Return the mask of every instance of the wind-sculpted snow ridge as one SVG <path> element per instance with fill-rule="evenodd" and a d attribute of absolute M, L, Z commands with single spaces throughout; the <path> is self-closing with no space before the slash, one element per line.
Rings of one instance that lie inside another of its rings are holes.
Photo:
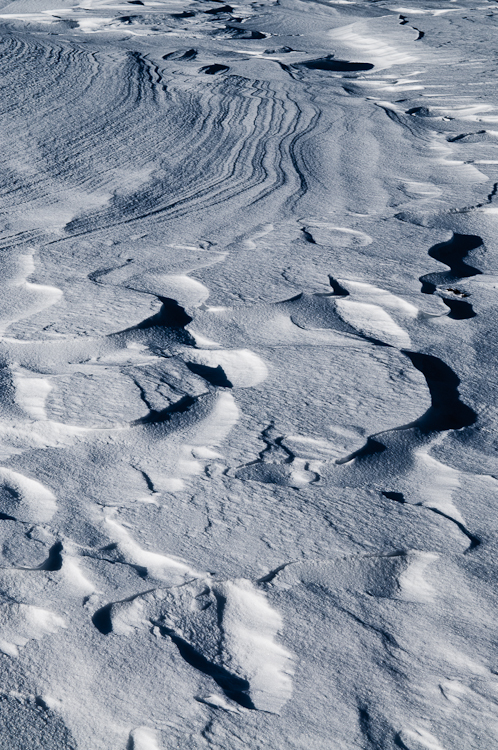
<path fill-rule="evenodd" d="M 247 581 L 226 582 L 212 586 L 199 578 L 196 582 L 166 590 L 158 589 L 131 597 L 123 601 L 109 604 L 98 610 L 92 618 L 95 627 L 103 634 L 129 635 L 143 627 L 153 627 L 154 636 L 170 639 L 188 665 L 211 679 L 222 690 L 218 699 L 222 703 L 226 697 L 237 711 L 237 706 L 277 713 L 291 695 L 292 656 L 272 638 L 281 626 L 281 618 L 268 605 L 263 594 L 259 592 Z M 210 702 L 215 699 L 211 693 Z"/>
<path fill-rule="evenodd" d="M 0 322 L 0 748 L 61 750 L 250 750 L 262 748 L 453 750 L 497 746 L 495 628 L 496 621 L 498 286 L 497 252 L 498 108 L 496 84 L 490 73 L 498 21 L 497 3 L 442 0 L 397 5 L 385 0 L 248 2 L 156 0 L 14 0 L 0 3 L 1 285 Z"/>

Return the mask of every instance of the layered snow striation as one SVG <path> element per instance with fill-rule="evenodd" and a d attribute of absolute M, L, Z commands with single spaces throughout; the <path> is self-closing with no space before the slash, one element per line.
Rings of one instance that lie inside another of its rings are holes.
<path fill-rule="evenodd" d="M 386 2 L 240 2 L 150 0 L 68 2 L 14 0 L 0 7 L 1 226 L 0 373 L 0 747 L 95 750 L 354 748 L 467 748 L 496 746 L 495 594 L 497 457 L 496 347 L 498 273 L 496 269 L 497 101 L 488 66 L 498 19 L 493 3 L 431 1 L 398 8 Z"/>

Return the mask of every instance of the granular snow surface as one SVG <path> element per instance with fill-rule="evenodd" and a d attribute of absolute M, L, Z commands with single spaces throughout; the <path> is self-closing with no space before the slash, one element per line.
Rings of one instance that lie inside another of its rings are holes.
<path fill-rule="evenodd" d="M 497 89 L 498 5 L 494 0 L 248 0 L 229 5 L 219 0 L 0 0 L 0 390 L 0 750 L 490 750 L 498 746 L 498 103 Z"/>

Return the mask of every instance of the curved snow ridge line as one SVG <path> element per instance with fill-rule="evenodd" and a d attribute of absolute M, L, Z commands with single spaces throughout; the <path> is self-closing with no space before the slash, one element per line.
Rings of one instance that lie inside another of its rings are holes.
<path fill-rule="evenodd" d="M 95 59 L 86 59 L 85 79 L 92 75 L 93 81 L 86 98 L 93 105 L 82 110 L 78 100 L 65 118 L 60 118 L 55 127 L 57 138 L 43 132 L 44 154 L 51 173 L 91 187 L 121 185 L 113 174 L 122 164 L 124 144 L 134 137 L 134 129 L 138 123 L 143 127 L 142 113 L 151 124 L 148 133 L 150 160 L 161 166 L 156 154 L 167 139 L 176 141 L 175 164 L 169 153 L 167 178 L 152 179 L 146 189 L 133 193 L 133 201 L 116 195 L 103 223 L 109 224 L 110 211 L 120 223 L 151 215 L 186 202 L 185 207 L 206 197 L 210 206 L 219 188 L 221 192 L 217 200 L 224 200 L 264 180 L 273 181 L 270 191 L 289 180 L 296 165 L 296 137 L 309 131 L 310 117 L 302 111 L 301 104 L 284 92 L 271 90 L 271 85 L 264 82 L 253 82 L 234 76 L 227 82 L 208 87 L 198 84 L 195 93 L 175 89 L 174 81 L 170 81 L 172 93 L 167 93 L 167 119 L 164 121 L 164 108 L 155 96 L 157 82 L 151 87 L 151 62 L 132 52 L 124 60 L 99 67 L 105 74 L 94 78 Z M 101 130 L 113 137 L 113 123 L 119 123 L 120 143 L 114 151 L 105 175 L 94 175 L 90 165 L 98 162 L 107 140 L 102 141 Z M 93 231 L 106 212 L 105 209 L 70 222 L 68 228 L 74 232 Z M 194 146 L 196 151 L 194 174 L 188 174 L 188 188 L 185 179 L 185 161 Z M 77 123 L 79 133 L 84 132 L 84 147 L 75 157 L 76 145 L 74 134 Z M 103 110 L 103 86 L 112 93 L 112 103 Z M 303 188 L 303 170 L 295 179 L 297 192 Z M 183 185 L 187 193 L 178 203 L 178 185 Z M 70 73 L 63 83 L 70 100 Z M 231 188 L 230 183 L 233 175 L 240 181 Z M 41 68 L 55 65 L 49 58 Z M 163 204 L 168 195 L 174 196 L 174 201 Z M 59 99 L 66 101 L 65 89 Z M 37 100 L 38 112 L 43 104 Z M 316 110 L 311 115 L 316 121 Z M 93 116 L 89 119 L 88 108 Z"/>
<path fill-rule="evenodd" d="M 214 446 L 222 442 L 239 419 L 240 412 L 231 393 L 226 391 L 213 392 L 194 398 L 187 396 L 183 397 L 179 402 L 158 412 L 151 412 L 146 416 L 132 423 L 133 427 L 142 427 L 145 432 L 152 431 L 155 438 L 168 437 L 169 432 L 177 433 L 192 445 L 205 445 Z"/>
<path fill-rule="evenodd" d="M 340 317 L 361 333 L 378 338 L 385 343 L 400 348 L 405 348 L 411 345 L 410 337 L 391 317 L 387 312 L 377 305 L 348 299 L 338 299 L 335 303 Z"/>
<path fill-rule="evenodd" d="M 303 107 L 303 101 L 298 98 L 292 98 L 289 92 L 284 100 L 290 102 L 289 111 L 285 114 L 288 125 L 285 132 L 276 132 L 272 133 L 278 152 L 275 148 L 275 157 L 272 167 L 274 173 L 274 184 L 262 191 L 250 202 L 251 206 L 265 199 L 278 189 L 289 185 L 290 193 L 286 200 L 285 205 L 288 210 L 292 210 L 308 192 L 310 188 L 310 173 L 302 153 L 303 146 L 311 135 L 317 137 L 320 131 L 321 113 L 319 108 L 311 102 L 307 102 L 307 108 Z M 295 113 L 292 123 L 290 122 L 292 114 Z"/>
<path fill-rule="evenodd" d="M 168 588 L 158 588 L 106 605 L 95 612 L 92 619 L 96 628 L 104 635 L 132 636 L 135 631 L 153 625 L 156 636 L 170 639 L 177 647 L 180 654 L 187 664 L 212 679 L 222 692 L 220 698 L 228 699 L 228 709 L 235 706 L 278 714 L 292 693 L 293 657 L 276 639 L 283 626 L 281 615 L 270 606 L 265 594 L 257 589 L 247 580 L 215 582 L 206 577 Z"/>
<path fill-rule="evenodd" d="M 176 577 L 182 580 L 186 578 L 198 578 L 204 575 L 196 571 L 179 558 L 156 553 L 141 548 L 124 526 L 117 521 L 112 515 L 106 515 L 105 522 L 109 534 L 118 544 L 118 548 L 122 553 L 126 562 L 146 569 L 150 574 L 156 578 L 169 580 Z"/>
<path fill-rule="evenodd" d="M 229 96 L 220 95 L 220 101 L 202 86 L 197 86 L 196 97 L 190 92 L 176 91 L 174 98 L 169 97 L 166 123 L 170 137 L 175 137 L 177 165 L 169 163 L 167 181 L 154 184 L 136 196 L 132 207 L 126 205 L 120 206 L 120 201 L 115 201 L 116 205 L 105 212 L 108 220 L 126 211 L 126 215 L 118 217 L 128 221 L 158 213 L 178 204 L 190 201 L 192 197 L 212 194 L 217 184 L 223 185 L 233 170 L 238 148 L 237 140 L 231 141 L 229 124 L 233 127 L 238 113 L 242 123 L 248 123 L 243 133 L 246 137 L 256 116 L 249 100 L 241 101 L 242 112 L 237 113 L 234 105 Z M 199 176 L 199 182 L 190 173 L 184 197 L 178 200 L 179 187 L 184 183 L 185 159 L 187 155 L 187 138 L 189 150 L 195 147 L 197 172 Z M 143 66 L 138 59 L 131 57 L 129 63 L 131 67 L 135 63 L 134 75 L 130 77 L 130 82 L 139 90 L 144 74 Z M 67 229 L 79 232 L 85 222 L 96 222 L 98 214 L 73 221 Z M 159 207 L 155 204 L 159 201 L 164 202 L 164 195 L 174 195 L 175 199 L 170 205 Z M 139 95 L 134 104 L 138 109 L 145 106 Z M 219 158 L 213 159 L 213 153 L 218 152 Z M 131 211 L 134 215 L 133 219 L 128 216 Z M 176 189 L 171 189 L 173 183 Z"/>
<path fill-rule="evenodd" d="M 32 138 L 37 144 L 37 151 L 32 155 L 28 144 L 22 152 L 32 159 L 26 176 L 22 171 L 15 181 L 16 191 L 11 190 L 12 179 L 5 183 L 5 190 L 0 180 L 0 191 L 11 199 L 15 210 L 21 191 L 25 203 L 27 195 L 40 202 L 44 197 L 52 207 L 54 191 L 61 193 L 59 178 L 65 179 L 64 189 L 84 187 L 92 195 L 103 186 L 121 191 L 127 184 L 126 175 L 142 171 L 157 160 L 157 151 L 161 149 L 164 127 L 159 127 L 160 112 L 156 118 L 150 116 L 150 108 L 155 106 L 152 95 L 143 81 L 146 77 L 140 61 L 120 53 L 117 60 L 104 52 L 90 53 L 74 44 L 45 43 L 38 36 L 35 41 L 27 34 L 30 44 L 25 46 L 26 54 L 22 60 L 3 60 L 6 79 L 12 78 L 10 108 L 13 113 L 37 111 L 39 117 L 30 124 Z M 136 136 L 136 126 L 145 127 L 150 145 L 136 153 L 135 163 L 130 165 L 125 146 Z M 21 126 L 21 133 L 5 131 L 12 149 L 17 153 L 19 136 L 25 136 Z M 45 167 L 34 182 L 30 169 L 42 157 Z M 118 132 L 120 137 L 115 149 L 107 150 L 109 141 L 117 137 Z M 94 168 L 98 163 L 105 164 L 104 174 Z M 169 128 L 169 135 L 175 140 L 175 132 Z M 54 103 L 54 89 L 59 93 Z M 142 117 L 134 115 L 140 109 Z M 59 110 L 64 107 L 64 116 Z"/>
<path fill-rule="evenodd" d="M 110 206 L 83 216 L 70 222 L 65 229 L 73 235 L 80 235 L 103 228 L 155 217 L 165 220 L 179 217 L 193 211 L 205 210 L 248 193 L 252 202 L 260 200 L 282 187 L 288 195 L 302 196 L 308 188 L 298 153 L 298 139 L 309 134 L 316 125 L 318 115 L 315 109 L 303 110 L 301 103 L 293 99 L 284 91 L 272 91 L 270 83 L 262 81 L 249 81 L 233 75 L 228 80 L 209 86 L 196 85 L 194 107 L 192 107 L 192 92 L 187 99 L 184 91 L 175 91 L 175 101 L 168 100 L 168 127 L 173 129 L 177 150 L 169 157 L 167 178 L 155 177 L 147 187 L 134 193 L 132 201 L 115 197 Z M 189 153 L 196 152 L 195 166 L 191 161 L 188 176 L 185 170 L 186 147 Z M 188 129 L 184 126 L 195 113 L 197 128 Z M 185 101 L 186 112 L 181 105 Z M 140 112 L 140 101 L 136 106 Z"/>
<path fill-rule="evenodd" d="M 424 487 L 424 499 L 420 504 L 439 515 L 453 522 L 458 528 L 469 540 L 469 551 L 480 545 L 481 540 L 469 531 L 462 515 L 453 502 L 453 496 L 460 487 L 460 472 L 440 462 L 428 453 L 431 446 L 417 450 L 414 454 L 416 473 L 425 472 L 427 477 Z"/>
<path fill-rule="evenodd" d="M 394 435 L 398 432 L 410 429 L 417 429 L 422 436 L 428 436 L 451 430 L 456 430 L 473 425 L 477 420 L 477 415 L 472 408 L 461 401 L 458 388 L 460 380 L 454 371 L 440 359 L 434 356 L 401 349 L 401 353 L 408 357 L 412 363 L 425 377 L 431 398 L 431 406 L 423 415 L 413 422 L 369 436 L 364 446 L 343 458 L 335 461 L 340 465 L 348 463 L 354 459 L 363 459 L 383 452 L 387 447 L 378 439 L 385 435 Z"/>
<path fill-rule="evenodd" d="M 210 294 L 209 289 L 199 281 L 186 274 L 174 274 L 156 273 L 152 271 L 147 271 L 142 274 L 136 274 L 124 279 L 121 283 L 127 288 L 152 294 L 160 298 L 174 299 L 176 303 L 184 308 L 189 307 L 197 308 L 207 300 Z M 112 271 L 107 277 L 110 281 L 114 281 L 114 275 Z M 133 269 L 126 269 L 123 273 L 132 273 Z"/>
<path fill-rule="evenodd" d="M 314 584 L 326 590 L 333 590 L 335 595 L 341 589 L 382 599 L 390 599 L 414 602 L 432 602 L 436 593 L 432 583 L 426 580 L 427 568 L 438 559 L 439 555 L 429 552 L 410 549 L 392 552 L 341 556 L 336 558 L 320 558 L 303 561 L 292 561 L 282 564 L 259 579 L 258 583 L 281 588 Z"/>
<path fill-rule="evenodd" d="M 337 225 L 320 218 L 316 219 L 313 218 L 299 221 L 303 225 L 302 230 L 305 234 L 306 239 L 314 243 L 322 245 L 330 245 L 344 247 L 364 247 L 373 243 L 373 238 L 363 231 Z"/>
<path fill-rule="evenodd" d="M 52 447 L 60 449 L 83 442 L 87 444 L 121 440 L 126 442 L 131 430 L 144 445 L 163 440 L 172 444 L 179 439 L 182 443 L 179 450 L 184 453 L 189 451 L 192 446 L 216 446 L 223 442 L 239 418 L 240 413 L 234 398 L 229 391 L 213 391 L 195 398 L 185 396 L 171 406 L 159 411 L 152 411 L 147 415 L 130 423 L 124 423 L 108 427 L 85 427 L 70 425 L 46 419 L 33 422 L 29 421 L 19 424 L 0 424 L 0 434 L 4 439 L 6 446 L 11 446 L 14 453 L 19 447 L 41 449 Z M 186 468 L 188 464 L 180 460 L 177 466 Z M 39 408 L 34 398 L 34 408 Z"/>

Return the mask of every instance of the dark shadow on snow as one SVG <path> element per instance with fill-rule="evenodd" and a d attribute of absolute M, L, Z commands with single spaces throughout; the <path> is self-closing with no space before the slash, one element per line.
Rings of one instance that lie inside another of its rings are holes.
<path fill-rule="evenodd" d="M 319 70 L 335 72 L 354 72 L 365 71 L 373 69 L 374 65 L 370 63 L 356 62 L 351 62 L 327 57 L 324 58 L 297 63 L 292 67 L 299 69 L 304 68 L 314 70 Z"/>
<path fill-rule="evenodd" d="M 407 351 L 403 351 L 413 364 L 425 377 L 431 398 L 431 406 L 421 417 L 406 427 L 416 427 L 423 433 L 443 431 L 467 427 L 475 423 L 477 419 L 476 413 L 461 401 L 458 389 L 460 381 L 455 372 L 440 359 L 434 356 Z"/>
<path fill-rule="evenodd" d="M 233 384 L 228 379 L 225 372 L 221 366 L 211 367 L 193 362 L 186 362 L 186 365 L 189 370 L 195 374 L 200 376 L 212 385 L 217 387 L 232 388 Z"/>
<path fill-rule="evenodd" d="M 170 638 L 172 642 L 176 645 L 181 656 L 188 664 L 204 674 L 212 678 L 219 686 L 223 691 L 227 697 L 247 709 L 256 709 L 248 694 L 250 686 L 248 681 L 231 673 L 225 668 L 219 665 L 213 664 L 189 643 L 170 629 L 158 624 L 161 634 Z"/>
<path fill-rule="evenodd" d="M 480 270 L 468 264 L 465 260 L 470 252 L 482 246 L 483 242 L 482 238 L 476 235 L 466 235 L 455 233 L 451 239 L 447 242 L 437 244 L 429 249 L 429 256 L 449 267 L 449 271 L 431 273 L 423 275 L 419 279 L 422 285 L 421 292 L 425 294 L 434 294 L 438 286 L 451 284 L 460 279 L 469 278 L 482 273 Z M 442 298 L 446 306 L 450 309 L 449 318 L 455 320 L 464 320 L 472 318 L 476 315 L 470 303 L 465 301 Z"/>

